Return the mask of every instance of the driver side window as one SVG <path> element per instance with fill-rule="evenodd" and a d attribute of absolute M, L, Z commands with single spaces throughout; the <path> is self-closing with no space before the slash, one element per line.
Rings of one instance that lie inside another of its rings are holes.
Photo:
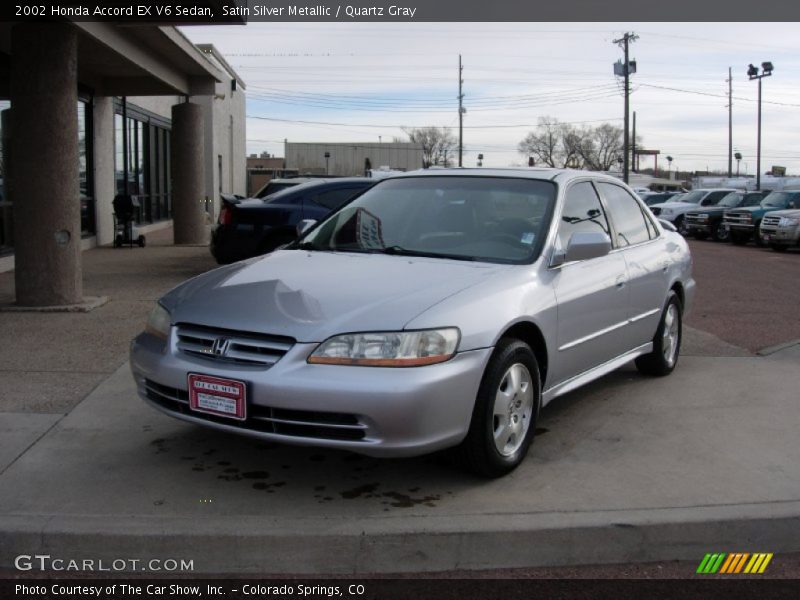
<path fill-rule="evenodd" d="M 609 236 L 609 228 L 606 216 L 597 194 L 591 182 L 580 182 L 572 186 L 567 190 L 558 231 L 558 239 L 561 250 L 566 250 L 571 234 L 578 232 L 595 232 L 600 231 Z"/>

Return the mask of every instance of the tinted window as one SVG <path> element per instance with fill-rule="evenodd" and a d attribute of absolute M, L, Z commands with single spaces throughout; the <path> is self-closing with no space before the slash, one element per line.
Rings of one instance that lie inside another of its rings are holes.
<path fill-rule="evenodd" d="M 646 218 L 638 202 L 626 190 L 619 186 L 600 182 L 598 186 L 606 200 L 608 209 L 616 232 L 616 246 L 622 247 L 648 241 L 651 237 Z"/>
<path fill-rule="evenodd" d="M 357 193 L 364 189 L 363 187 L 348 187 L 329 190 L 311 196 L 312 201 L 326 208 L 333 210 L 338 208 Z"/>
<path fill-rule="evenodd" d="M 574 185 L 567 191 L 558 232 L 559 241 L 562 249 L 566 250 L 571 234 L 578 232 L 594 232 L 601 231 L 609 236 L 609 227 L 603 210 L 598 197 L 591 183 L 583 182 Z"/>
<path fill-rule="evenodd" d="M 717 191 L 709 193 L 702 201 L 701 204 L 703 206 L 710 206 L 715 205 L 724 197 L 730 193 L 729 191 Z"/>

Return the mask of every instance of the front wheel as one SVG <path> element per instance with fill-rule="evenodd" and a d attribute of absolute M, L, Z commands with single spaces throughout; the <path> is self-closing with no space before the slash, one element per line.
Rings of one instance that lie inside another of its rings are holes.
<path fill-rule="evenodd" d="M 690 237 L 690 233 L 686 226 L 684 221 L 684 217 L 682 215 L 675 218 L 674 224 L 677 230 L 682 236 L 686 237 Z"/>
<path fill-rule="evenodd" d="M 729 238 L 729 230 L 725 226 L 723 222 L 720 222 L 713 228 L 712 232 L 712 236 L 715 241 L 722 242 L 727 242 Z"/>
<path fill-rule="evenodd" d="M 670 291 L 659 325 L 653 340 L 653 352 L 639 357 L 635 361 L 637 369 L 643 374 L 655 376 L 665 376 L 673 371 L 678 361 L 682 336 L 682 307 L 679 299 L 675 291 Z"/>
<path fill-rule="evenodd" d="M 517 339 L 505 338 L 498 344 L 485 372 L 478 393 L 468 434 L 457 450 L 468 469 L 480 475 L 493 478 L 503 476 L 517 467 L 523 460 L 533 440 L 535 425 L 541 399 L 541 386 L 538 363 L 534 354 L 527 344 Z"/>
<path fill-rule="evenodd" d="M 749 235 L 738 234 L 731 232 L 730 235 L 730 240 L 733 244 L 738 245 L 746 245 L 749 240 Z"/>

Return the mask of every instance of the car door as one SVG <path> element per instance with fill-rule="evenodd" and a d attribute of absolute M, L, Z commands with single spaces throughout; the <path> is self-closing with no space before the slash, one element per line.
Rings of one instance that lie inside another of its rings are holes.
<path fill-rule="evenodd" d="M 627 317 L 629 324 L 626 330 L 625 349 L 629 350 L 652 340 L 665 302 L 668 283 L 668 272 L 671 262 L 664 237 L 660 236 L 654 224 L 641 205 L 624 187 L 612 183 L 600 182 L 597 186 L 600 192 L 612 226 L 614 253 L 622 255 L 627 266 L 629 295 Z"/>
<path fill-rule="evenodd" d="M 554 384 L 562 382 L 605 362 L 622 353 L 624 346 L 628 301 L 627 270 L 624 257 L 619 253 L 612 252 L 607 255 L 587 260 L 568 262 L 553 268 L 554 277 L 553 282 L 557 305 L 557 358 L 551 368 Z M 558 225 L 556 245 L 565 251 L 572 233 L 588 231 L 601 231 L 610 237 L 611 233 L 605 213 L 593 184 L 589 181 L 582 181 L 573 184 L 566 190 L 563 207 Z"/>

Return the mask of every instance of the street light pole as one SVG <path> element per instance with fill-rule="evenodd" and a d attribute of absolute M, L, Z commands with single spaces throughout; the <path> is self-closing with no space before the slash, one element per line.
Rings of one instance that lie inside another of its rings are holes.
<path fill-rule="evenodd" d="M 750 80 L 758 79 L 758 83 L 757 136 L 757 162 L 756 185 L 756 191 L 760 191 L 761 165 L 761 146 L 762 94 L 762 78 L 771 76 L 775 66 L 770 62 L 766 61 L 761 64 L 761 72 L 759 75 L 759 69 L 752 64 L 749 65 L 747 73 Z"/>

